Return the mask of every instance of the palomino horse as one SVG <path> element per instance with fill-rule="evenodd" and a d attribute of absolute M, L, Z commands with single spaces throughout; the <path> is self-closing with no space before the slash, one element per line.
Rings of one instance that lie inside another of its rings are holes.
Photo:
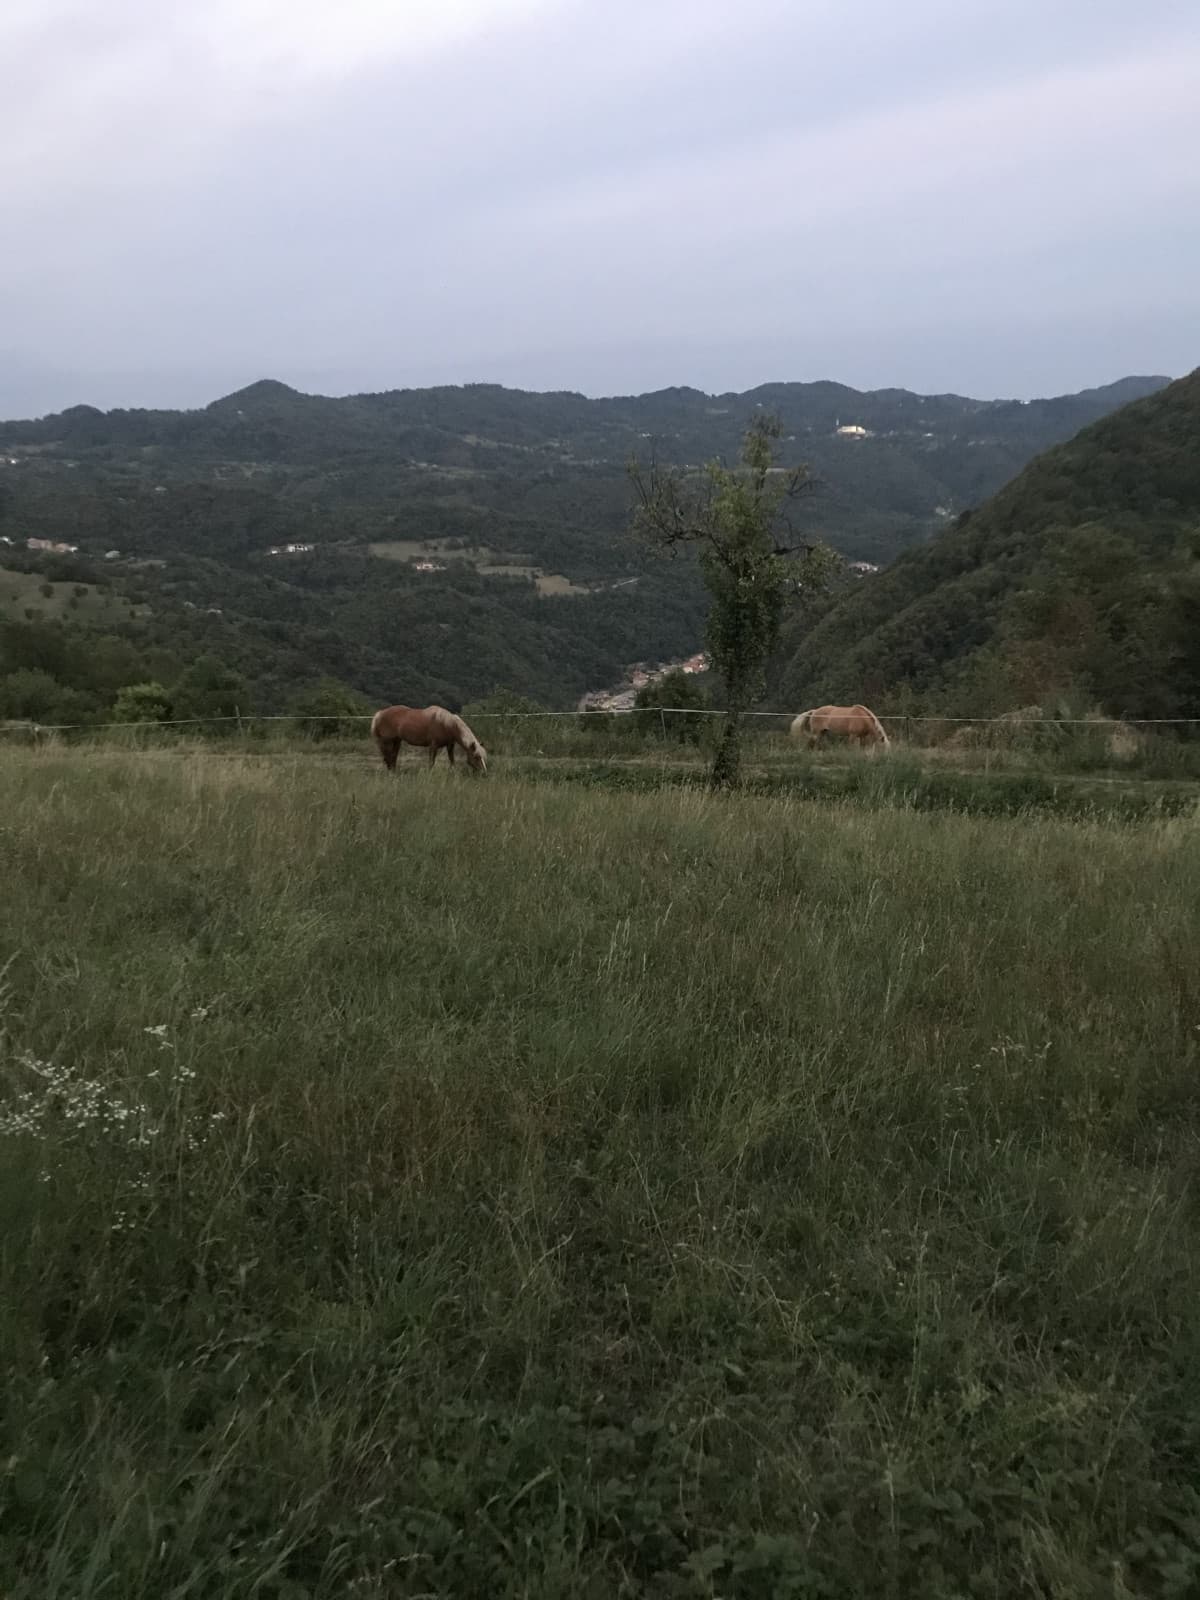
<path fill-rule="evenodd" d="M 860 748 L 869 741 L 887 748 L 889 739 L 878 718 L 867 708 L 861 705 L 846 707 L 828 705 L 806 711 L 795 718 L 790 727 L 791 736 L 806 738 L 810 749 L 828 735 L 857 741 Z"/>
<path fill-rule="evenodd" d="M 429 766 L 434 765 L 439 749 L 446 749 L 450 763 L 454 764 L 456 746 L 464 750 L 469 768 L 486 772 L 486 754 L 482 745 L 460 717 L 437 705 L 421 709 L 398 705 L 375 712 L 369 730 L 376 741 L 387 770 L 394 771 L 402 743 L 428 748 Z"/>

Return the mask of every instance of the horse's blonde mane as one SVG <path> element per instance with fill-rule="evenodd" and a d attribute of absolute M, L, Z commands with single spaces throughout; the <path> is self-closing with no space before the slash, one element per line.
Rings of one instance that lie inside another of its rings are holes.
<path fill-rule="evenodd" d="M 867 707 L 859 705 L 854 708 L 860 710 L 870 719 L 882 742 L 885 746 L 891 744 L 888 736 L 878 716 Z"/>
<path fill-rule="evenodd" d="M 468 751 L 478 751 L 481 755 L 485 755 L 482 745 L 461 717 L 437 705 L 426 708 L 428 713 L 434 721 L 454 734 L 460 744 Z"/>

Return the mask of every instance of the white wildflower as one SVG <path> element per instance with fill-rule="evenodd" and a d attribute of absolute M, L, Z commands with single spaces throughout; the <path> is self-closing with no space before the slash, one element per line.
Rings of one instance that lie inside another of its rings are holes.
<path fill-rule="evenodd" d="M 162 1114 L 138 1096 L 119 1093 L 71 1066 L 39 1059 L 26 1050 L 10 1058 L 32 1082 L 0 1100 L 0 1137 L 23 1137 L 42 1142 L 103 1142 L 132 1151 L 146 1152 L 167 1131 Z M 178 1098 L 170 1109 L 171 1129 L 177 1128 L 186 1149 L 198 1150 L 226 1113 L 216 1112 L 203 1116 L 188 1110 Z M 180 1064 L 172 1076 L 179 1086 L 195 1080 L 196 1069 Z M 169 1049 L 173 1048 L 165 1038 L 166 1024 L 143 1030 Z M 143 1169 L 130 1175 L 135 1187 L 148 1190 L 149 1176 Z M 116 1232 L 129 1225 L 123 1213 L 112 1224 Z M 157 1068 L 147 1074 L 147 1087 L 160 1076 Z M 50 1170 L 43 1170 L 38 1176 L 49 1182 Z"/>
<path fill-rule="evenodd" d="M 104 1140 L 131 1148 L 146 1149 L 161 1133 L 161 1125 L 145 1102 L 120 1097 L 101 1083 L 77 1074 L 72 1067 L 42 1060 L 25 1051 L 15 1056 L 16 1063 L 36 1080 L 32 1087 L 18 1090 L 0 1110 L 0 1135 L 22 1136 L 44 1142 L 55 1135 L 61 1140 Z M 42 1171 L 42 1180 L 49 1181 L 49 1171 Z"/>

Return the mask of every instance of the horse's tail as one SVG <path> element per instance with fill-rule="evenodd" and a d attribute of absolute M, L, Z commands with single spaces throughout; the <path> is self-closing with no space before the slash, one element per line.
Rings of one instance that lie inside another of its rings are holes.
<path fill-rule="evenodd" d="M 381 709 L 375 712 L 371 720 L 370 729 L 371 736 L 377 738 L 380 736 L 381 720 L 386 716 L 386 709 Z"/>
<path fill-rule="evenodd" d="M 810 709 L 798 715 L 791 723 L 790 732 L 791 736 L 799 736 L 808 732 L 813 711 Z"/>

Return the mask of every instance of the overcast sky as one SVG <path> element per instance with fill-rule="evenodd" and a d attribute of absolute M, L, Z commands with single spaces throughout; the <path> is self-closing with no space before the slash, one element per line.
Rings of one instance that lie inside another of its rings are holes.
<path fill-rule="evenodd" d="M 29 415 L 68 405 L 197 405 L 265 375 L 324 393 L 479 380 L 605 395 L 687 383 L 715 392 L 774 380 L 819 378 L 986 396 L 1056 394 L 1135 373 L 1181 374 L 1200 363 L 1200 0 L 470 0 L 0 0 L 0 133 L 7 156 L 0 204 L 0 415 Z"/>

